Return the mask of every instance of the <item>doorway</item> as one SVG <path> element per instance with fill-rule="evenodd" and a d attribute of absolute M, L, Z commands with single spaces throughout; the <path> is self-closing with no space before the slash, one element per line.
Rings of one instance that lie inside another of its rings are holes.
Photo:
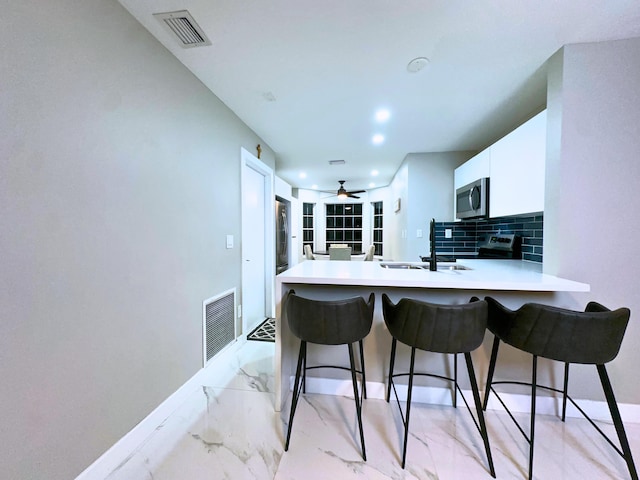
<path fill-rule="evenodd" d="M 249 332 L 267 317 L 273 317 L 275 265 L 274 252 L 274 227 L 273 214 L 275 207 L 273 191 L 274 187 L 274 177 L 272 169 L 243 148 L 241 152 L 242 166 L 241 174 L 242 222 L 242 334 Z"/>

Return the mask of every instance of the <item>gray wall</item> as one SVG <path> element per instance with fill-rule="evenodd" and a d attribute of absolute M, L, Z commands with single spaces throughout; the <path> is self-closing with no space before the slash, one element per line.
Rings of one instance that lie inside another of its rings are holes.
<path fill-rule="evenodd" d="M 474 152 L 442 152 L 440 153 L 413 153 L 407 155 L 389 187 L 391 197 L 388 211 L 393 212 L 394 201 L 400 199 L 400 211 L 393 213 L 391 225 L 395 235 L 391 242 L 389 254 L 384 256 L 397 261 L 419 261 L 419 255 L 429 255 L 429 243 L 428 234 L 430 218 L 434 218 L 438 221 L 444 221 L 453 218 L 453 196 L 454 192 L 453 171 L 460 165 L 473 156 Z M 417 237 L 418 229 L 422 230 L 422 238 Z"/>
<path fill-rule="evenodd" d="M 637 374 L 640 363 L 640 289 L 638 285 L 640 258 L 636 253 L 638 238 L 640 234 L 640 195 L 637 190 L 640 179 L 640 93 L 638 81 L 640 77 L 640 38 L 619 41 L 565 46 L 549 60 L 548 115 L 548 143 L 546 179 L 544 254 L 545 272 L 591 284 L 591 292 L 587 294 L 564 295 L 560 300 L 566 307 L 583 308 L 588 300 L 593 299 L 613 308 L 627 306 L 633 311 L 619 357 L 608 366 L 619 401 L 640 404 L 640 385 Z M 570 387 L 576 397 L 603 399 L 594 368 L 575 368 Z"/>
<path fill-rule="evenodd" d="M 0 462 L 3 478 L 72 479 L 201 368 L 201 301 L 234 286 L 241 295 L 240 147 L 252 151 L 261 142 L 264 162 L 274 167 L 274 153 L 152 37 L 115 0 L 4 2 L 0 70 L 0 248 L 2 259 L 0 271 L 0 413 Z M 234 234 L 237 248 L 225 250 L 225 234 Z"/>

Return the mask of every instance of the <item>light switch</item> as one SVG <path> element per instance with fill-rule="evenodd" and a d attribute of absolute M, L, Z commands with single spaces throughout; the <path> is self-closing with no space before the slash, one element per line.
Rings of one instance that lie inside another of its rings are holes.
<path fill-rule="evenodd" d="M 416 237 L 418 238 L 422 238 L 423 237 L 423 233 L 422 229 L 417 229 Z"/>
<path fill-rule="evenodd" d="M 226 238 L 226 248 L 228 249 L 232 249 L 234 246 L 234 236 L 232 235 L 227 235 Z"/>
<path fill-rule="evenodd" d="M 452 238 L 452 229 L 448 228 L 449 229 L 445 229 L 445 238 Z"/>

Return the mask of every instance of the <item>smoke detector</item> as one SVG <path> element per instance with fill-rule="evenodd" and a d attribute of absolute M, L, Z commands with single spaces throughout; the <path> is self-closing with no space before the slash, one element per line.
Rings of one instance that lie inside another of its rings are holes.
<path fill-rule="evenodd" d="M 429 63 L 429 59 L 425 57 L 417 57 L 409 62 L 407 66 L 407 71 L 411 73 L 416 73 L 423 69 Z"/>
<path fill-rule="evenodd" d="M 206 35 L 187 10 L 183 10 L 174 12 L 156 13 L 152 15 L 160 21 L 163 25 L 178 41 L 180 46 L 184 48 L 188 48 L 211 45 L 211 42 Z"/>

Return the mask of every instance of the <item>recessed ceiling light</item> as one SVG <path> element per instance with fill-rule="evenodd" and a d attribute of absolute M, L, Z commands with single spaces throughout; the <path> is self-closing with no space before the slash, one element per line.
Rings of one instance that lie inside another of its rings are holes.
<path fill-rule="evenodd" d="M 409 62 L 407 66 L 407 71 L 411 73 L 416 73 L 423 69 L 429 63 L 429 59 L 425 57 L 417 57 Z"/>
<path fill-rule="evenodd" d="M 384 141 L 384 136 L 381 134 L 375 134 L 372 138 L 372 140 L 373 144 L 378 145 L 383 143 Z"/>
<path fill-rule="evenodd" d="M 379 171 L 377 170 L 372 170 L 371 173 L 372 176 L 377 176 L 379 173 Z"/>
<path fill-rule="evenodd" d="M 375 119 L 379 122 L 384 122 L 388 120 L 390 116 L 390 114 L 389 110 L 385 109 L 381 109 L 375 112 Z"/>
<path fill-rule="evenodd" d="M 299 172 L 299 178 L 303 179 L 307 177 L 307 174 L 305 172 L 301 172 L 300 174 Z"/>

